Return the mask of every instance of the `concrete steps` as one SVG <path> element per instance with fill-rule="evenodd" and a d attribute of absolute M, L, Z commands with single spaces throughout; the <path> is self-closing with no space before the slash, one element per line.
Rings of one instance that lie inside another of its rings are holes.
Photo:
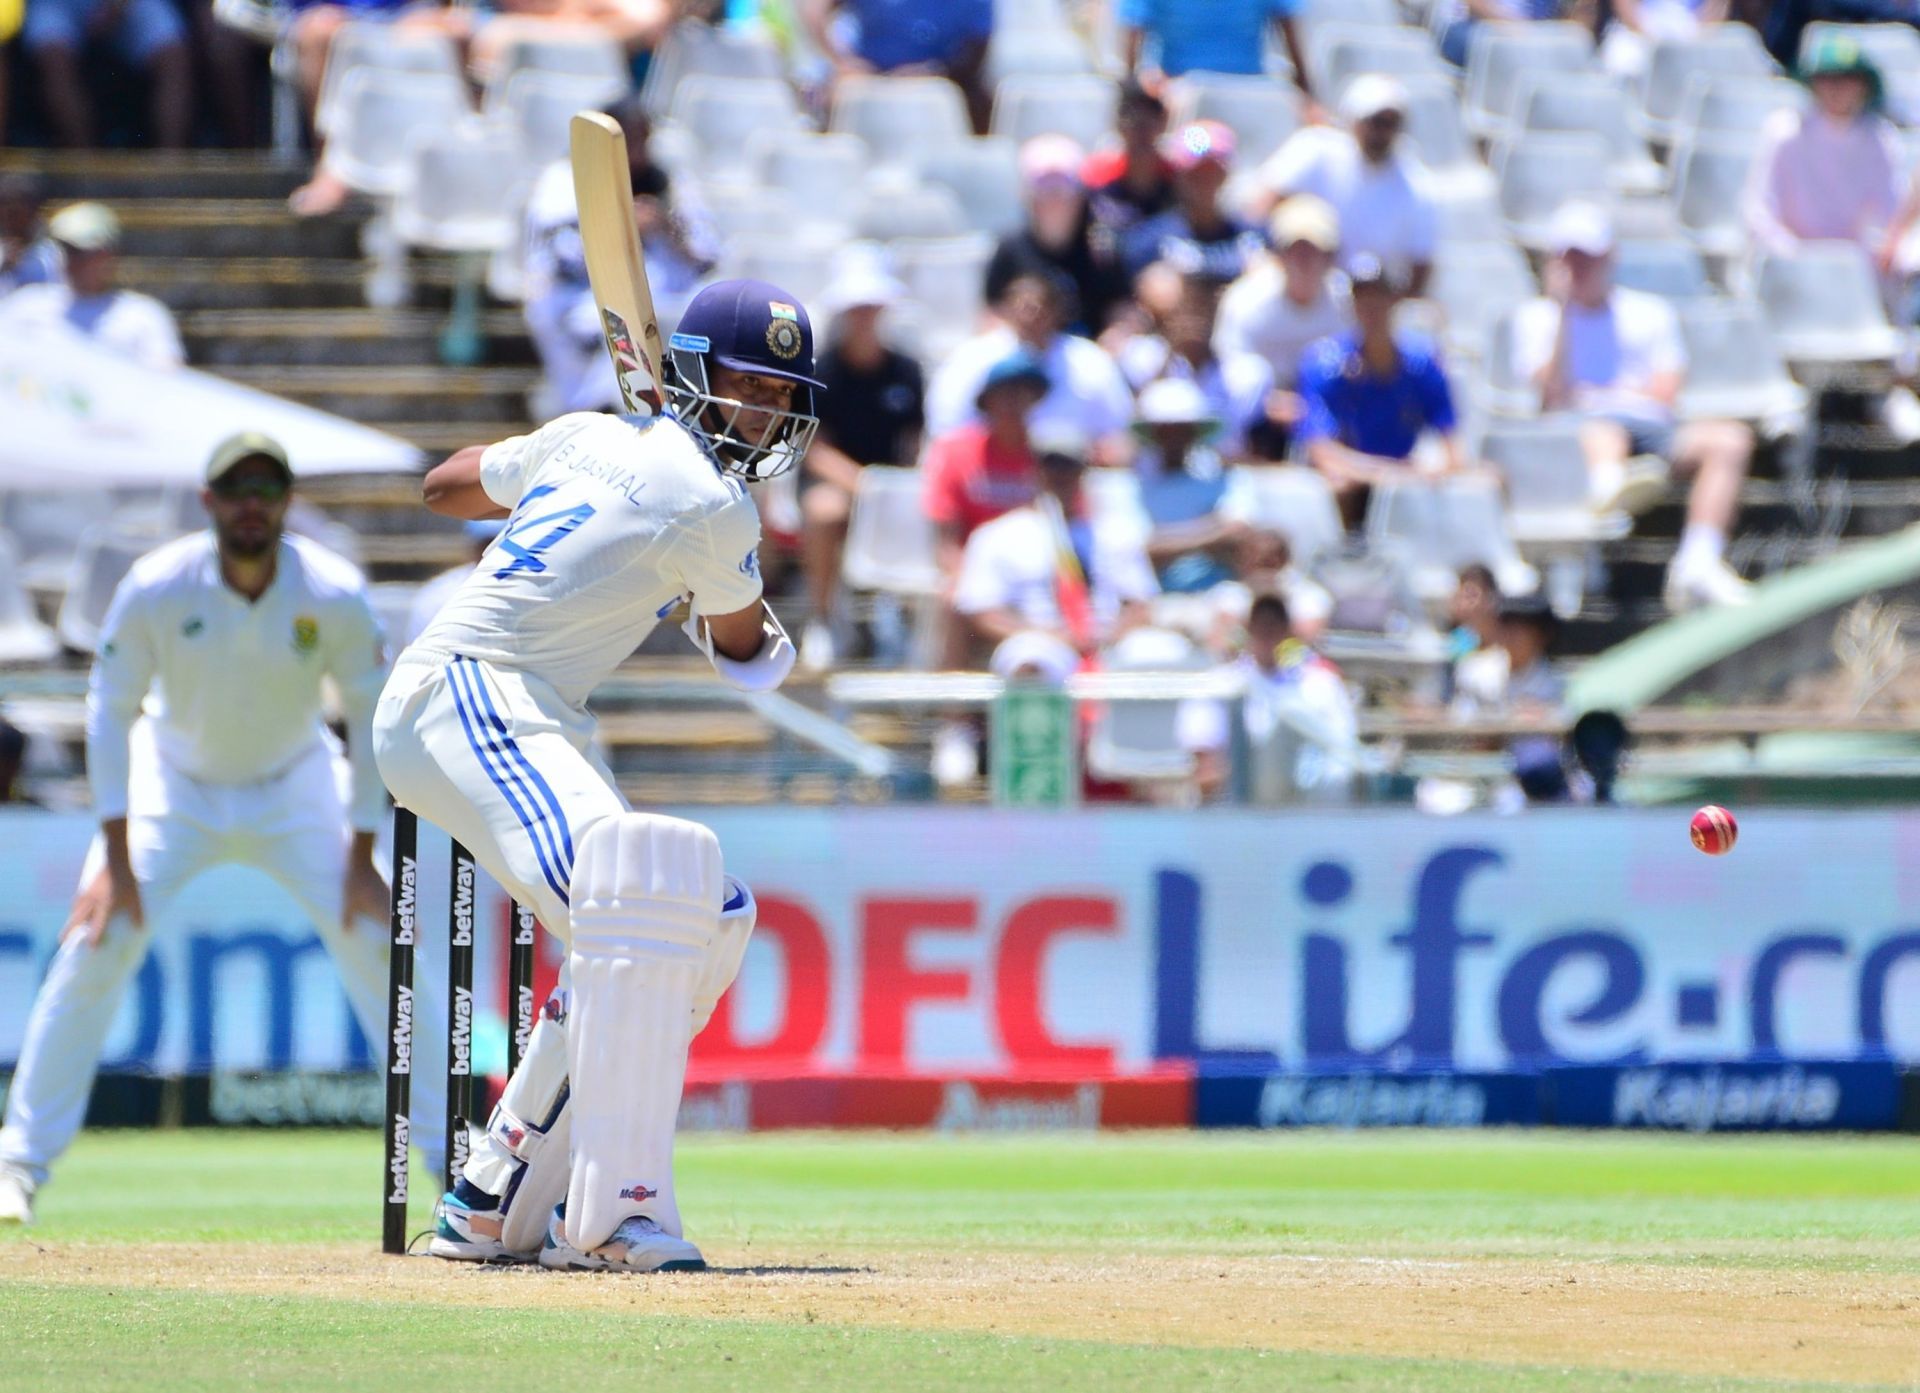
<path fill-rule="evenodd" d="M 305 309 L 295 314 L 263 309 L 197 310 L 180 316 L 190 359 L 198 366 L 217 371 L 275 366 L 414 367 L 433 361 L 447 317 L 442 311 L 424 309 L 378 310 L 362 308 Z M 537 362 L 519 314 L 508 309 L 483 312 L 480 323 L 486 362 L 498 366 L 533 367 Z"/>
<path fill-rule="evenodd" d="M 448 369 L 433 367 L 292 367 L 270 365 L 223 368 L 224 377 L 327 411 L 383 428 L 390 423 L 434 416 L 447 423 L 519 421 L 527 415 L 526 393 L 537 383 L 538 371 L 527 367 Z"/>

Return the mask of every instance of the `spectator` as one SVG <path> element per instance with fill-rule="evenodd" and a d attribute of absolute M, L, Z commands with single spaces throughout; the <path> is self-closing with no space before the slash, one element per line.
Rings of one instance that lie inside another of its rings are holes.
<path fill-rule="evenodd" d="M 28 5 L 21 34 L 23 46 L 35 59 L 46 113 L 56 143 L 67 148 L 89 148 L 97 144 L 97 132 L 86 79 L 93 66 L 82 61 L 91 43 L 108 43 L 122 62 L 143 71 L 148 89 L 151 144 L 174 150 L 189 144 L 193 114 L 190 49 L 185 21 L 170 0 L 34 0 Z"/>
<path fill-rule="evenodd" d="M 1011 281 L 1021 274 L 1055 272 L 1074 284 L 1077 309 L 1068 327 L 1072 333 L 1095 337 L 1105 328 L 1114 306 L 1128 297 L 1128 285 L 1109 249 L 1096 249 L 1093 221 L 1081 175 L 1084 154 L 1074 141 L 1063 135 L 1042 135 L 1024 143 L 1019 157 L 1027 214 L 1025 226 L 1001 239 L 986 270 L 985 292 L 988 303 L 999 302 Z"/>
<path fill-rule="evenodd" d="M 1136 335 L 1122 346 L 1117 361 L 1136 392 L 1161 379 L 1178 378 L 1197 384 L 1213 418 L 1221 425 L 1216 448 L 1230 464 L 1250 456 L 1249 432 L 1264 419 L 1274 383 L 1272 373 L 1263 359 L 1246 352 L 1216 353 L 1214 343 L 1222 284 L 1209 278 L 1191 274 L 1183 277 L 1179 301 L 1163 322 L 1162 333 Z"/>
<path fill-rule="evenodd" d="M 957 575 L 964 546 L 977 528 L 1032 500 L 1038 484 L 1029 442 L 1029 418 L 1049 392 L 1047 363 L 1032 351 L 1017 347 L 991 368 L 977 394 L 978 422 L 964 422 L 931 442 L 924 463 L 925 511 L 938 533 L 940 570 L 948 576 Z"/>
<path fill-rule="evenodd" d="M 23 790 L 20 784 L 26 761 L 27 737 L 18 727 L 4 718 L 0 718 L 0 804 L 16 806 L 40 806 L 39 801 Z"/>
<path fill-rule="evenodd" d="M 1850 35 L 1832 32 L 1819 38 L 1803 72 L 1814 99 L 1808 111 L 1781 109 L 1766 121 L 1752 166 L 1745 201 L 1746 222 L 1758 250 L 1786 253 L 1805 240 L 1844 240 L 1856 242 L 1891 266 L 1904 169 L 1896 129 L 1882 114 L 1882 83 L 1877 69 Z"/>
<path fill-rule="evenodd" d="M 1385 265 L 1415 298 L 1425 294 L 1438 236 L 1436 206 L 1412 160 L 1399 148 L 1409 99 L 1400 81 L 1382 74 L 1362 74 L 1348 85 L 1339 105 L 1348 132 L 1318 125 L 1297 131 L 1263 164 L 1258 177 L 1266 197 L 1277 201 L 1310 192 L 1334 207 L 1344 261 L 1368 255 Z"/>
<path fill-rule="evenodd" d="M 48 232 L 63 254 L 68 282 L 30 285 L 13 292 L 0 307 L 0 321 L 10 333 L 63 323 L 106 348 L 150 368 L 173 369 L 185 363 L 185 353 L 173 316 L 161 302 L 146 295 L 116 287 L 119 221 L 106 206 L 96 203 L 79 203 L 64 208 L 48 222 Z"/>
<path fill-rule="evenodd" d="M 1289 199 L 1274 212 L 1271 225 L 1272 252 L 1227 289 L 1220 302 L 1214 345 L 1221 358 L 1245 352 L 1256 355 L 1268 364 L 1274 384 L 1263 417 L 1251 431 L 1255 453 L 1267 458 L 1284 458 L 1302 410 L 1297 390 L 1300 368 L 1310 344 L 1345 333 L 1352 326 L 1352 305 L 1346 278 L 1333 270 L 1339 241 L 1338 217 L 1325 201 L 1305 193 Z"/>
<path fill-rule="evenodd" d="M 1573 201 L 1555 215 L 1551 241 L 1556 254 L 1548 269 L 1549 295 L 1521 305 L 1512 319 L 1512 373 L 1539 388 L 1543 410 L 1581 412 L 1588 420 L 1582 436 L 1597 510 L 1640 512 L 1664 496 L 1667 466 L 1693 477 L 1681 545 L 1667 571 L 1664 593 L 1667 606 L 1677 611 L 1701 605 L 1743 603 L 1749 588 L 1723 559 L 1755 441 L 1746 425 L 1717 419 L 1676 425 L 1674 407 L 1686 374 L 1685 350 L 1674 311 L 1664 299 L 1613 285 L 1613 229 L 1603 209 Z"/>
<path fill-rule="evenodd" d="M 1232 577 L 1215 586 L 1207 595 L 1215 618 L 1208 644 L 1216 651 L 1234 651 L 1250 615 L 1251 602 L 1256 595 L 1269 592 L 1280 594 L 1288 607 L 1294 633 L 1306 641 L 1316 641 L 1327 631 L 1335 605 L 1331 593 L 1293 564 L 1291 545 L 1283 532 L 1251 524 L 1240 535 L 1232 551 Z M 1234 485 L 1245 470 L 1230 481 L 1223 509 L 1230 518 L 1245 518 L 1251 511 Z"/>
<path fill-rule="evenodd" d="M 802 558 L 812 615 L 803 633 L 799 661 L 816 672 L 831 666 L 836 656 L 833 621 L 848 523 L 864 466 L 879 464 L 909 465 L 917 458 L 924 421 L 924 383 L 918 361 L 890 347 L 881 336 L 881 321 L 905 289 L 869 257 L 845 265 L 821 297 L 832 319 L 829 341 L 817 360 L 816 375 L 828 388 L 815 396 L 820 425 L 802 464 L 797 482 L 802 523 Z"/>
<path fill-rule="evenodd" d="M 1429 431 L 1440 438 L 1439 465 L 1420 467 L 1425 474 L 1452 472 L 1462 465 L 1451 392 L 1434 348 L 1394 330 L 1393 317 L 1403 292 L 1390 271 L 1368 256 L 1352 264 L 1352 301 L 1357 327 L 1355 332 L 1321 342 L 1309 351 L 1299 379 L 1303 410 L 1296 437 L 1309 464 L 1327 478 L 1350 530 L 1361 526 L 1374 483 L 1412 473 L 1415 448 Z"/>
<path fill-rule="evenodd" d="M 309 128 L 313 127 L 333 39 L 347 23 L 389 22 L 400 28 L 457 34 L 466 28 L 465 11 L 453 11 L 432 0 L 310 0 L 289 0 L 291 15 L 280 43 L 293 54 L 294 81 Z M 322 163 L 323 141 L 316 129 L 313 143 L 314 173 L 288 197 L 289 210 L 302 217 L 326 216 L 340 210 L 352 193 L 346 184 Z"/>
<path fill-rule="evenodd" d="M 1238 713 L 1247 743 L 1250 801 L 1263 804 L 1298 801 L 1341 802 L 1350 797 L 1358 759 L 1358 721 L 1356 703 L 1337 669 L 1296 634 L 1286 602 L 1279 594 L 1267 592 L 1254 595 L 1246 620 L 1242 650 L 1230 666 L 1248 682 Z M 1181 744 L 1196 757 L 1196 776 L 1203 797 L 1217 797 L 1230 783 L 1233 709 L 1221 701 L 1184 701 L 1176 721 Z"/>
<path fill-rule="evenodd" d="M 603 343 L 600 312 L 588 278 L 580 237 L 570 162 L 564 158 L 547 167 L 536 182 L 526 212 L 523 314 L 545 370 L 543 416 L 573 411 L 619 409 L 618 385 Z M 625 132 L 637 223 L 654 304 L 666 333 L 720 257 L 719 240 L 702 206 L 678 188 L 665 168 L 653 161 L 650 148 L 651 122 L 637 96 L 607 108 Z"/>
<path fill-rule="evenodd" d="M 1088 190 L 1093 217 L 1112 250 L 1129 229 L 1141 221 L 1166 211 L 1173 203 L 1173 176 L 1160 148 L 1167 131 L 1168 113 L 1163 101 L 1131 79 L 1121 85 L 1117 116 L 1118 144 L 1090 155 L 1083 169 L 1083 181 Z"/>
<path fill-rule="evenodd" d="M 1149 384 L 1140 396 L 1135 429 L 1144 442 L 1135 462 L 1147 534 L 1146 547 L 1163 591 L 1186 594 L 1206 591 L 1231 578 L 1230 557 L 1249 529 L 1221 510 L 1229 488 L 1225 464 L 1211 442 L 1221 427 L 1199 387 L 1189 377 L 1166 377 Z"/>
<path fill-rule="evenodd" d="M 994 23 L 992 0 L 803 0 L 801 16 L 814 42 L 832 65 L 835 79 L 866 74 L 937 75 L 952 80 L 966 93 L 976 132 L 986 133 L 992 98 L 984 79 L 985 58 Z"/>
<path fill-rule="evenodd" d="M 1461 665 L 1478 653 L 1491 649 L 1498 642 L 1501 595 L 1497 579 L 1491 569 L 1479 562 L 1463 567 L 1457 578 L 1456 589 L 1449 602 L 1449 616 L 1452 626 L 1448 638 L 1449 666 L 1446 671 L 1444 699 L 1450 703 L 1458 688 Z"/>
<path fill-rule="evenodd" d="M 1459 663 L 1454 711 L 1457 718 L 1468 719 L 1508 715 L 1545 716 L 1557 712 L 1564 698 L 1565 682 L 1551 666 L 1548 659 L 1558 633 L 1558 620 L 1543 595 L 1527 594 L 1498 599 L 1494 641 Z"/>
<path fill-rule="evenodd" d="M 1265 240 L 1256 228 L 1225 210 L 1220 198 L 1232 168 L 1236 142 L 1230 128 L 1214 120 L 1190 123 L 1162 142 L 1162 154 L 1173 173 L 1175 206 L 1136 225 L 1124 239 L 1122 260 L 1129 277 L 1135 277 L 1155 262 L 1165 262 L 1183 273 L 1201 272 L 1223 283 L 1236 279 L 1262 250 Z"/>
<path fill-rule="evenodd" d="M 1068 429 L 1092 439 L 1101 464 L 1120 464 L 1130 458 L 1128 432 L 1132 419 L 1132 394 L 1116 363 L 1099 345 L 1065 331 L 1071 286 L 1056 275 L 1030 273 L 1016 277 L 993 307 L 1002 324 L 959 345 L 933 375 L 927 394 L 928 433 L 940 436 L 977 417 L 980 391 L 992 368 L 1020 347 L 1040 356 L 1050 388 L 1034 412 L 1033 425 Z"/>
<path fill-rule="evenodd" d="M 1039 464 L 1039 492 L 1034 501 L 980 527 L 968 540 L 954 592 L 954 608 L 978 638 L 995 646 L 1026 630 L 1039 630 L 1057 636 L 1083 655 L 1093 655 L 1127 629 L 1145 621 L 1147 603 L 1158 591 L 1138 530 L 1121 519 L 1087 508 L 1082 489 L 1090 442 L 1070 432 L 1036 433 L 1034 452 Z"/>
<path fill-rule="evenodd" d="M 1159 89 L 1167 78 L 1177 78 L 1191 71 L 1258 76 L 1263 73 L 1268 27 L 1277 28 L 1287 47 L 1297 87 L 1308 100 L 1313 95 L 1305 47 L 1294 16 L 1301 8 L 1300 0 L 1119 0 L 1117 12 L 1127 73 L 1149 89 Z"/>
<path fill-rule="evenodd" d="M 0 173 L 0 298 L 24 285 L 56 283 L 65 278 L 59 249 L 41 227 L 41 214 L 44 203 L 44 183 L 38 175 L 28 172 Z"/>

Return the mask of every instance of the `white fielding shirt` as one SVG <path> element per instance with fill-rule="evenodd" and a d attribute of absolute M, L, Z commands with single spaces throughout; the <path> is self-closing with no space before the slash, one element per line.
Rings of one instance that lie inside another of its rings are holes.
<path fill-rule="evenodd" d="M 231 787 L 259 783 L 282 773 L 328 738 L 323 722 L 322 677 L 331 677 L 339 693 L 347 729 L 352 782 L 350 813 L 355 831 L 377 831 L 384 817 L 385 792 L 371 754 L 371 722 L 386 670 L 385 645 L 360 572 L 347 561 L 306 538 L 283 537 L 274 580 L 257 601 L 250 602 L 222 579 L 214 535 L 209 529 L 166 544 L 138 560 L 114 594 L 91 675 L 87 707 L 87 762 L 96 815 L 105 821 L 128 813 L 129 737 L 133 722 L 146 710 L 162 763 L 201 783 Z"/>
<path fill-rule="evenodd" d="M 27 285 L 7 296 L 0 312 L 0 324 L 8 333 L 39 330 L 60 323 L 149 368 L 167 370 L 183 366 L 186 356 L 175 320 L 165 305 L 152 297 L 130 290 L 115 290 L 104 296 L 79 299 L 66 284 Z"/>
<path fill-rule="evenodd" d="M 742 482 L 722 472 L 688 432 L 671 419 L 576 413 L 557 418 L 537 431 L 490 445 L 481 457 L 480 481 L 489 498 L 514 512 L 475 569 L 415 642 L 422 651 L 477 659 L 538 676 L 576 709 L 684 597 L 703 616 L 736 612 L 760 601 L 759 518 Z"/>

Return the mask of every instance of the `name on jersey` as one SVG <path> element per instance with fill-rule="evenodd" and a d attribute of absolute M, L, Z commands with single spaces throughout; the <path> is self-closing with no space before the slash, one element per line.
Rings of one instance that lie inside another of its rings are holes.
<path fill-rule="evenodd" d="M 581 449 L 577 442 L 569 441 L 561 446 L 554 454 L 553 461 L 573 472 L 596 480 L 637 506 L 637 494 L 646 488 L 646 484 L 634 470 L 619 465 Z"/>

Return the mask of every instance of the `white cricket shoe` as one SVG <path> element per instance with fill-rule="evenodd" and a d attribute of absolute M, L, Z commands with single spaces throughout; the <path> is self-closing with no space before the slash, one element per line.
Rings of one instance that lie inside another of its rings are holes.
<path fill-rule="evenodd" d="M 33 1200 L 36 1187 L 26 1175 L 12 1166 L 0 1166 L 0 1227 L 11 1225 L 29 1225 L 34 1222 Z"/>
<path fill-rule="evenodd" d="M 1753 587 L 1722 559 L 1716 558 L 1681 565 L 1677 561 L 1669 567 L 1663 588 L 1663 598 L 1668 610 L 1677 614 L 1700 608 L 1743 605 L 1751 602 Z"/>
<path fill-rule="evenodd" d="M 538 1262 L 545 1268 L 563 1271 L 597 1271 L 668 1272 L 705 1270 L 706 1264 L 696 1245 L 665 1233 L 653 1219 L 638 1215 L 622 1221 L 606 1243 L 587 1253 L 575 1248 L 565 1237 L 564 1203 L 556 1206 Z"/>
<path fill-rule="evenodd" d="M 502 1219 L 500 1213 L 474 1210 L 449 1191 L 436 1204 L 436 1227 L 427 1251 L 432 1256 L 453 1261 L 511 1263 L 530 1262 L 530 1257 L 506 1249 L 500 1238 Z"/>

